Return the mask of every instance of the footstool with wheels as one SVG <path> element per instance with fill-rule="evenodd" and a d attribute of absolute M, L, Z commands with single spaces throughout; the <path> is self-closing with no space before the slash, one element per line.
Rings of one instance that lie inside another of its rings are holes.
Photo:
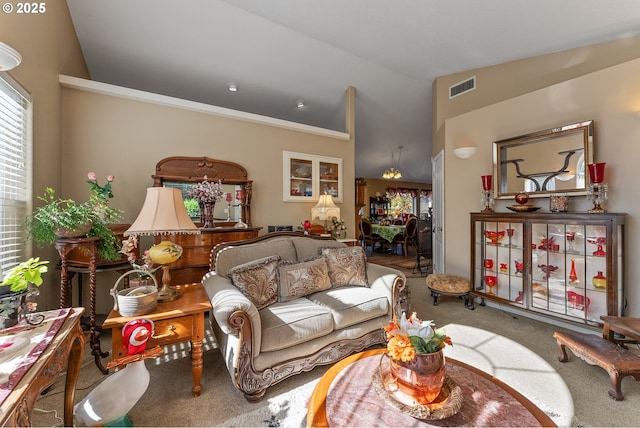
<path fill-rule="evenodd" d="M 458 275 L 446 274 L 430 274 L 426 279 L 426 284 L 434 300 L 433 304 L 437 306 L 440 295 L 458 296 L 460 298 L 464 298 L 466 308 L 471 310 L 475 309 L 473 301 L 470 297 L 471 287 L 470 279 Z"/>

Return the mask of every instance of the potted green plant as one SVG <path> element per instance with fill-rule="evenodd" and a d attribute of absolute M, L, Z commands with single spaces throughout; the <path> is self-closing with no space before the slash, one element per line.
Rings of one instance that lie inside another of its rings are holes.
<path fill-rule="evenodd" d="M 119 239 L 109 225 L 118 222 L 122 216 L 122 211 L 109 206 L 107 199 L 113 197 L 111 183 L 114 179 L 113 175 L 108 176 L 106 185 L 102 187 L 98 184 L 94 173 L 88 173 L 91 194 L 89 201 L 78 203 L 70 199 L 57 198 L 52 188 L 47 188 L 43 196 L 37 198 L 44 203 L 25 219 L 23 226 L 27 233 L 27 239 L 31 240 L 38 246 L 52 245 L 58 239 L 62 237 L 71 237 L 94 236 L 102 239 L 98 245 L 98 256 L 107 261 L 119 260 L 121 256 L 119 252 L 120 246 Z"/>
<path fill-rule="evenodd" d="M 5 275 L 0 285 L 0 328 L 5 328 L 10 327 L 18 323 L 20 316 L 24 315 L 28 312 L 35 311 L 37 305 L 34 301 L 39 293 L 38 288 L 43 282 L 42 275 L 48 271 L 48 265 L 49 261 L 42 261 L 38 258 L 30 258 L 30 259 L 15 266 Z M 37 324 L 36 320 L 32 318 L 27 318 L 27 322 L 31 324 Z"/>

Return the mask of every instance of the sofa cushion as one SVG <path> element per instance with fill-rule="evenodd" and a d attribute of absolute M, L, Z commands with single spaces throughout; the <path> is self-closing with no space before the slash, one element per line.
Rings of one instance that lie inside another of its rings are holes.
<path fill-rule="evenodd" d="M 296 261 L 296 251 L 292 243 L 290 238 L 282 237 L 267 240 L 267 241 L 251 244 L 228 247 L 217 253 L 215 264 L 215 270 L 218 275 L 229 277 L 228 272 L 233 267 L 259 259 L 274 255 L 279 255 L 283 261 Z"/>
<path fill-rule="evenodd" d="M 290 347 L 331 333 L 334 323 L 331 311 L 325 307 L 318 305 L 303 297 L 286 302 L 276 303 L 259 311 L 262 325 L 262 332 L 261 352 L 265 352 L 286 349 Z"/>
<path fill-rule="evenodd" d="M 228 271 L 229 277 L 235 286 L 252 301 L 257 308 L 259 310 L 277 301 L 278 295 L 278 265 L 281 257 L 277 255 L 263 258 L 239 265 L 233 268 Z"/>
<path fill-rule="evenodd" d="M 337 330 L 358 324 L 367 320 L 386 315 L 389 311 L 390 305 L 387 296 L 382 292 L 368 288 L 359 287 L 342 287 L 316 293 L 307 297 L 313 302 L 330 310 L 334 321 L 334 329 Z"/>
<path fill-rule="evenodd" d="M 321 255 L 326 258 L 329 272 L 329 277 L 333 288 L 350 285 L 351 286 L 368 286 L 366 263 L 366 256 L 362 247 L 350 247 L 346 246 L 341 248 L 320 248 Z"/>
<path fill-rule="evenodd" d="M 294 245 L 298 261 L 304 261 L 314 259 L 318 257 L 320 248 L 329 247 L 346 247 L 346 244 L 330 239 L 311 239 L 307 237 L 294 237 L 290 239 Z"/>
<path fill-rule="evenodd" d="M 331 288 L 328 272 L 327 263 L 325 257 L 319 257 L 315 259 L 301 263 L 281 262 L 279 266 L 279 282 L 278 293 L 280 302 L 285 302 L 317 292 Z"/>

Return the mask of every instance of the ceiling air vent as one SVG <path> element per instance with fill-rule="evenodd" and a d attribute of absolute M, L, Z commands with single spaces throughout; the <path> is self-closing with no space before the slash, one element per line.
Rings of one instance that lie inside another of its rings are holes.
<path fill-rule="evenodd" d="M 449 87 L 449 99 L 456 97 L 470 91 L 474 90 L 476 87 L 476 75 L 466 80 L 453 85 Z"/>

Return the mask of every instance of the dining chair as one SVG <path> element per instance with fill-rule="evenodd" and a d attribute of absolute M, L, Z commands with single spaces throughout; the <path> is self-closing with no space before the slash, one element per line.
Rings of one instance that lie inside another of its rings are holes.
<path fill-rule="evenodd" d="M 369 219 L 362 217 L 360 224 L 360 229 L 362 237 L 363 247 L 366 254 L 367 247 L 370 246 L 371 248 L 371 254 L 374 251 L 376 242 L 384 249 L 384 240 L 378 235 L 373 233 L 371 223 Z"/>
<path fill-rule="evenodd" d="M 410 217 L 405 225 L 405 229 L 404 233 L 398 235 L 397 234 L 392 243 L 394 249 L 399 245 L 401 245 L 403 257 L 408 257 L 408 250 L 409 246 L 414 245 L 416 235 L 417 227 L 417 221 L 416 217 Z"/>

